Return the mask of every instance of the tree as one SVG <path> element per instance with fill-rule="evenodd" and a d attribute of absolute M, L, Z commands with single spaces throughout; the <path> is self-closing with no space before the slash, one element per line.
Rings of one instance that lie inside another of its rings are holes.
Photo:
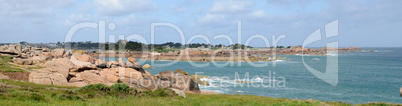
<path fill-rule="evenodd" d="M 25 41 L 21 41 L 20 43 L 21 45 L 25 45 L 29 43 Z"/>
<path fill-rule="evenodd" d="M 59 40 L 56 45 L 61 47 L 62 45 Z"/>

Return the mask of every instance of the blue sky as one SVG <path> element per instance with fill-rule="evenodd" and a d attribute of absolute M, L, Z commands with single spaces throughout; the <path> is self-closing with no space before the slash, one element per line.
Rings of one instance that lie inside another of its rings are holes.
<path fill-rule="evenodd" d="M 243 1 L 237 0 L 219 1 L 197 0 L 182 0 L 178 1 L 162 0 L 155 1 L 135 0 L 62 0 L 58 1 L 52 0 L 1 0 L 0 3 L 0 43 L 13 43 L 24 41 L 35 43 L 42 42 L 51 42 L 64 41 L 66 34 L 71 27 L 82 22 L 93 22 L 97 23 L 100 20 L 105 20 L 107 24 L 112 23 L 116 24 L 116 30 L 106 30 L 106 35 L 125 35 L 138 34 L 142 36 L 150 43 L 150 35 L 151 23 L 169 23 L 177 26 L 184 32 L 186 42 L 192 37 L 199 34 L 204 35 L 209 39 L 212 44 L 228 44 L 228 41 L 223 39 L 214 39 L 214 36 L 222 34 L 228 35 L 235 43 L 245 43 L 247 39 L 256 34 L 263 35 L 272 43 L 272 35 L 286 35 L 286 38 L 279 41 L 277 45 L 301 45 L 307 36 L 319 28 L 325 33 L 324 26 L 337 19 L 339 23 L 339 34 L 337 38 L 325 39 L 310 45 L 316 47 L 325 46 L 326 42 L 338 41 L 341 47 L 359 46 L 362 47 L 401 47 L 402 31 L 402 13 L 400 13 L 402 1 L 398 0 L 341 0 L 257 0 Z M 156 27 L 155 32 L 155 43 L 174 42 L 180 42 L 180 38 L 177 31 L 169 27 Z M 98 29 L 83 29 L 76 32 L 72 41 L 98 41 Z M 247 45 L 256 46 L 264 46 L 263 40 L 259 39 L 254 39 Z M 242 33 L 241 42 L 238 42 L 237 31 L 237 23 L 241 21 Z M 206 43 L 201 39 L 195 39 L 191 43 Z M 322 37 L 326 34 L 322 32 Z"/>

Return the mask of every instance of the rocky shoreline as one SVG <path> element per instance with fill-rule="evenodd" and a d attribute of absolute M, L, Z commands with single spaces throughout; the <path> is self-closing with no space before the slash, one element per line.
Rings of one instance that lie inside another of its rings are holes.
<path fill-rule="evenodd" d="M 184 74 L 182 70 L 180 72 L 168 71 L 163 71 L 156 75 L 153 75 L 143 68 L 141 64 L 139 64 L 135 58 L 129 57 L 126 62 L 121 58 L 116 61 L 110 61 L 108 62 L 103 59 L 96 59 L 89 55 L 89 53 L 80 50 L 76 51 L 60 49 L 56 49 L 52 50 L 44 48 L 28 47 L 22 47 L 19 45 L 6 45 L 4 46 L 0 46 L 1 56 L 13 56 L 12 63 L 10 63 L 20 67 L 25 66 L 40 66 L 44 68 L 37 69 L 25 70 L 30 75 L 22 77 L 28 77 L 27 81 L 40 84 L 45 84 L 65 86 L 69 86 L 82 87 L 91 84 L 96 84 L 101 83 L 109 86 L 118 83 L 124 83 L 140 90 L 152 90 L 168 88 L 178 92 L 178 94 L 190 93 L 205 94 L 216 94 L 216 92 L 204 91 L 199 89 L 198 83 L 192 80 L 188 74 Z M 6 79 L 11 79 L 13 78 L 7 77 Z"/>
<path fill-rule="evenodd" d="M 160 60 L 183 61 L 194 61 L 201 62 L 220 61 L 243 62 L 249 62 L 270 61 L 274 61 L 277 59 L 288 59 L 285 57 L 279 57 L 275 55 L 317 55 L 321 56 L 328 55 L 335 55 L 347 52 L 373 51 L 371 50 L 364 50 L 359 47 L 339 48 L 333 48 L 327 47 L 312 49 L 314 48 L 303 48 L 299 46 L 289 48 L 279 48 L 273 49 L 271 48 L 267 49 L 245 50 L 214 50 L 191 49 L 189 48 L 181 50 L 176 50 L 175 52 L 161 53 L 145 51 L 141 52 L 131 51 L 94 51 L 87 53 L 93 57 L 133 57 L 140 58 L 144 60 Z"/>
<path fill-rule="evenodd" d="M 93 52 L 78 50 L 50 49 L 46 48 L 30 47 L 23 47 L 20 45 L 4 45 L 0 47 L 0 55 L 15 57 L 12 60 L 14 65 L 20 65 L 20 67 L 31 66 L 39 66 L 44 68 L 26 70 L 25 74 L 15 75 L 13 76 L 22 76 L 19 80 L 42 84 L 47 84 L 65 86 L 73 86 L 80 87 L 91 84 L 96 84 L 101 83 L 109 86 L 118 83 L 124 83 L 138 89 L 147 90 L 153 90 L 166 88 L 178 90 L 188 93 L 216 94 L 216 92 L 203 91 L 199 89 L 198 84 L 203 85 L 210 85 L 205 81 L 201 81 L 199 77 L 205 77 L 201 76 L 190 75 L 185 71 L 178 69 L 175 71 L 163 71 L 156 75 L 153 75 L 145 69 L 152 68 L 149 64 L 142 65 L 133 57 L 149 60 L 162 60 L 185 61 L 198 61 L 202 62 L 217 61 L 247 62 L 264 61 L 274 61 L 279 59 L 286 60 L 288 57 L 277 57 L 272 55 L 296 55 L 300 54 L 309 55 L 323 55 L 327 54 L 327 51 L 336 50 L 340 53 L 362 51 L 362 49 L 358 47 L 346 48 L 326 48 L 312 49 L 296 47 L 286 49 L 266 50 L 221 50 L 207 51 L 186 49 L 176 52 L 163 53 L 149 52 L 131 52 L 127 51 L 123 52 L 115 51 L 91 51 Z M 109 61 L 98 57 L 127 57 L 127 62 L 120 58 L 116 61 L 113 60 Z M 181 56 L 184 58 L 177 58 Z M 5 75 L 11 75 L 7 73 Z"/>

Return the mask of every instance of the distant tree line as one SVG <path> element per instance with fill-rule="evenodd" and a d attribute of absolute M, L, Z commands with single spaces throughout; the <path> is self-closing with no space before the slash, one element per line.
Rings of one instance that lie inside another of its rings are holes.
<path fill-rule="evenodd" d="M 254 48 L 250 46 L 246 46 L 242 44 L 237 44 L 227 45 L 219 44 L 215 45 L 202 43 L 196 43 L 186 44 L 184 45 L 180 43 L 169 42 L 161 44 L 147 44 L 139 42 L 133 41 L 123 42 L 119 40 L 118 42 L 114 43 L 101 43 L 88 41 L 82 42 L 63 42 L 65 43 L 57 42 L 56 45 L 64 48 L 66 45 L 70 45 L 72 49 L 96 49 L 101 48 L 107 50 L 117 50 L 122 49 L 130 51 L 141 51 L 146 50 L 151 51 L 164 52 L 173 51 L 176 49 L 180 49 L 183 47 L 181 46 L 192 48 L 199 48 L 199 47 L 203 48 L 207 48 L 211 47 L 211 49 L 218 49 L 222 47 L 224 47 L 232 49 L 237 49 Z M 283 46 L 278 46 L 275 48 L 286 48 Z M 27 42 L 20 42 L 20 44 L 27 44 Z M 291 46 L 286 47 L 290 49 Z"/>

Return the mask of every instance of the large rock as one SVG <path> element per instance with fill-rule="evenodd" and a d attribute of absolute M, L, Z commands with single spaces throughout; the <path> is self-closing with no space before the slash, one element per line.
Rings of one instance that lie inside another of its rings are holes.
<path fill-rule="evenodd" d="M 120 67 L 119 69 L 118 67 L 118 72 L 120 77 L 124 77 L 132 79 L 141 79 L 143 78 L 142 73 L 134 69 L 130 68 L 124 68 Z"/>
<path fill-rule="evenodd" d="M 29 78 L 28 81 L 31 82 L 39 84 L 52 84 L 52 80 L 50 78 L 48 74 L 50 73 L 44 73 L 32 72 L 29 74 Z"/>
<path fill-rule="evenodd" d="M 115 83 L 119 82 L 119 78 L 118 75 L 114 69 L 105 69 L 99 72 L 100 76 L 104 77 L 109 81 L 113 83 Z"/>
<path fill-rule="evenodd" d="M 213 79 L 211 78 L 206 76 L 196 75 L 190 75 L 189 77 L 194 81 L 199 84 L 202 85 L 210 86 L 208 85 L 210 84 L 206 81 L 202 81 L 201 78 Z"/>
<path fill-rule="evenodd" d="M 22 51 L 22 49 L 21 45 L 17 44 L 18 45 L 6 45 L 0 46 L 0 52 L 5 53 L 17 55 L 21 55 Z"/>
<path fill-rule="evenodd" d="M 70 62 L 80 69 L 86 70 L 89 69 L 96 69 L 96 66 L 93 64 L 89 62 L 87 62 L 81 61 L 77 59 L 73 56 L 71 56 Z"/>
<path fill-rule="evenodd" d="M 52 57 L 42 55 L 38 56 L 34 56 L 29 59 L 33 60 L 33 63 L 37 64 L 42 63 L 46 63 L 44 62 L 48 61 L 52 59 Z"/>
<path fill-rule="evenodd" d="M 55 85 L 64 86 L 68 84 L 66 77 L 59 73 L 53 73 L 49 75 L 49 76 L 51 80 L 53 85 Z"/>
<path fill-rule="evenodd" d="M 65 54 L 65 50 L 63 49 L 55 49 L 51 51 L 52 55 L 56 58 L 64 57 L 62 56 Z"/>
<path fill-rule="evenodd" d="M 44 67 L 49 68 L 54 72 L 56 72 L 61 74 L 67 78 L 69 73 L 70 68 L 63 65 L 59 63 L 61 61 L 53 60 L 51 61 L 47 61 L 44 65 Z M 66 64 L 68 64 L 67 62 Z"/>
<path fill-rule="evenodd" d="M 142 68 L 141 65 L 142 64 L 139 64 L 135 58 L 130 57 L 128 58 L 127 59 L 127 67 L 132 68 Z"/>
<path fill-rule="evenodd" d="M 96 59 L 95 61 L 95 65 L 99 68 L 107 68 L 107 61 L 106 63 L 105 59 Z"/>
<path fill-rule="evenodd" d="M 170 88 L 172 84 L 171 83 L 170 81 L 163 81 L 155 77 L 151 76 L 147 76 L 142 79 L 127 79 L 129 78 L 124 79 L 120 79 L 122 82 L 135 87 L 137 88 L 149 90 L 153 90 L 166 88 Z"/>
<path fill-rule="evenodd" d="M 22 65 L 32 65 L 33 63 L 34 62 L 30 59 L 24 59 L 18 58 L 14 58 L 12 59 L 13 63 L 14 63 Z"/>
<path fill-rule="evenodd" d="M 189 73 L 184 71 L 180 69 L 176 69 L 176 71 L 174 72 L 179 73 L 184 75 L 188 75 Z"/>
<path fill-rule="evenodd" d="M 118 61 L 119 65 L 122 67 L 126 67 L 126 63 L 124 62 L 123 58 L 119 58 Z"/>
<path fill-rule="evenodd" d="M 71 59 L 65 58 L 57 58 L 59 59 L 55 59 L 51 61 L 55 61 L 59 63 L 65 67 L 72 68 L 76 67 L 75 66 L 70 60 Z"/>
<path fill-rule="evenodd" d="M 135 58 L 130 57 L 128 58 L 127 59 L 127 64 L 126 64 L 128 68 L 132 68 L 137 70 L 142 73 L 145 73 L 144 69 L 142 68 L 141 64 L 139 64 Z"/>
<path fill-rule="evenodd" d="M 201 93 L 199 88 L 198 83 L 195 82 L 187 76 L 182 74 L 177 73 L 172 71 L 163 71 L 156 75 L 158 78 L 164 81 L 168 81 L 172 82 L 172 87 L 177 89 L 182 90 L 185 92 Z"/>
<path fill-rule="evenodd" d="M 0 79 L 10 79 L 8 76 L 4 75 L 1 73 L 0 74 Z"/>
<path fill-rule="evenodd" d="M 105 84 L 108 83 L 107 79 L 104 77 L 100 76 L 95 73 L 93 73 L 89 71 L 83 71 L 85 72 L 81 72 L 80 75 L 82 79 L 84 79 L 85 82 L 89 84 L 96 84 L 101 83 Z"/>
<path fill-rule="evenodd" d="M 36 72 L 31 72 L 29 75 L 29 77 L 28 81 L 31 82 L 41 84 L 46 84 L 57 85 L 64 86 L 68 85 L 67 79 L 62 74 L 56 73 L 52 73 Z"/>
<path fill-rule="evenodd" d="M 119 71 L 118 72 L 119 68 L 104 68 L 106 69 L 101 69 L 103 70 L 99 72 L 102 73 L 112 74 L 117 76 L 120 74 L 118 73 Z"/>
<path fill-rule="evenodd" d="M 95 59 L 89 55 L 87 54 L 82 54 L 78 60 L 86 62 L 94 63 L 95 61 Z"/>
<path fill-rule="evenodd" d="M 152 65 L 146 64 L 145 65 L 144 64 L 142 68 L 147 69 L 152 69 L 154 67 L 150 66 Z"/>

